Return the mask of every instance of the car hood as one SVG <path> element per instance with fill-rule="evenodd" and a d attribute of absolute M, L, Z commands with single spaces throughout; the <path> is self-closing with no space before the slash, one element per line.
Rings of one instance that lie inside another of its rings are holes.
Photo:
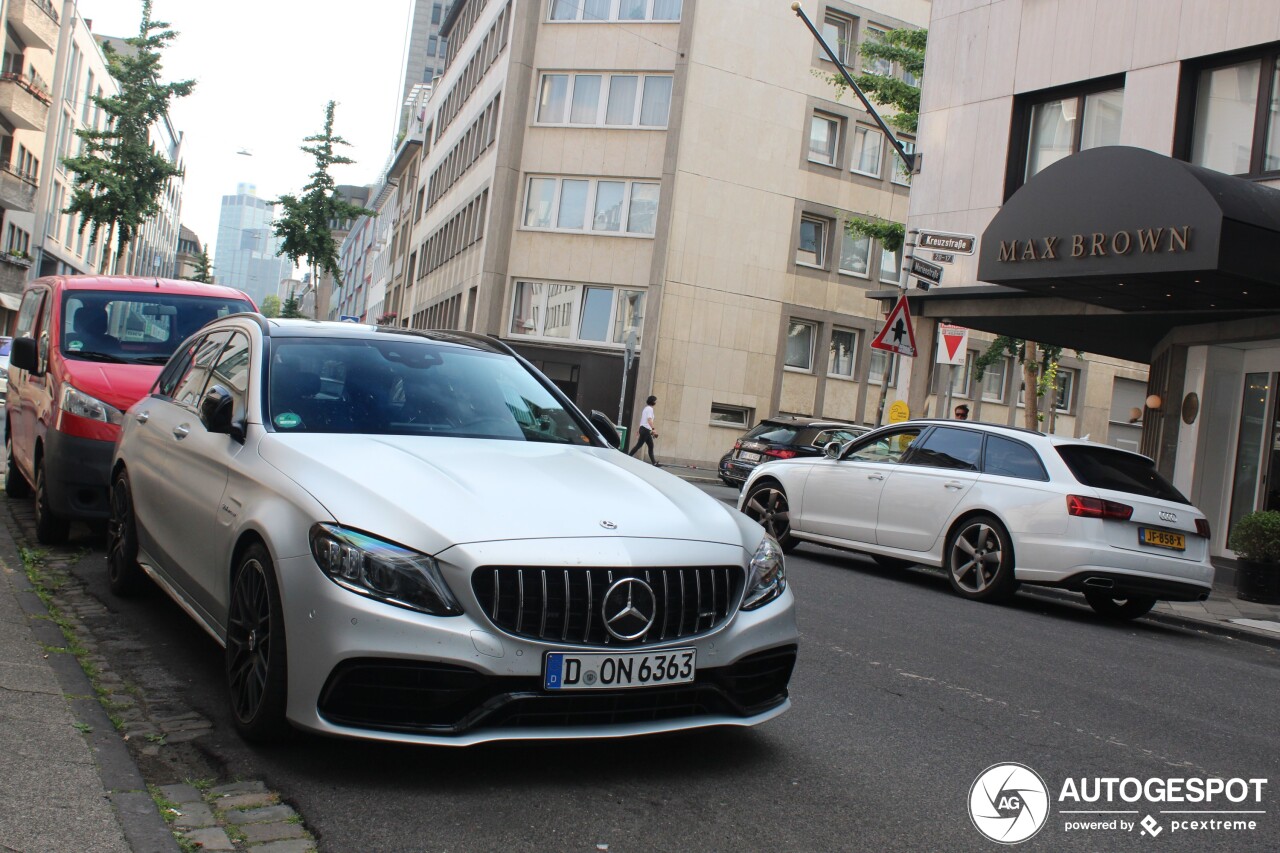
<path fill-rule="evenodd" d="M 96 398 L 122 411 L 126 410 L 149 392 L 165 365 L 149 365 L 104 363 L 64 359 L 65 373 L 71 384 L 84 393 Z"/>
<path fill-rule="evenodd" d="M 686 482 L 612 449 L 511 441 L 435 437 L 271 433 L 259 445 L 259 455 L 317 499 L 339 523 L 433 554 L 454 544 L 517 539 L 603 537 L 683 539 L 746 546 L 744 528 L 729 508 Z"/>

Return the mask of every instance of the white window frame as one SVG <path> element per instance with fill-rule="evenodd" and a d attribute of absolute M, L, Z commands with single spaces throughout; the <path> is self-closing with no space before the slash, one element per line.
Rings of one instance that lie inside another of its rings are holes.
<path fill-rule="evenodd" d="M 661 203 L 660 182 L 652 180 L 618 178 L 544 175 L 539 174 L 526 177 L 524 203 L 521 209 L 521 230 L 547 232 L 587 234 L 602 236 L 653 239 L 655 233 L 629 231 L 632 193 L 636 185 L 648 185 L 659 187 L 659 204 Z M 594 230 L 596 196 L 600 182 L 611 183 L 623 183 L 622 214 L 619 230 Z M 585 207 L 583 228 L 560 228 L 557 224 L 563 185 L 565 181 L 586 181 L 588 185 Z M 548 228 L 527 224 L 529 196 L 533 180 L 555 180 L 555 187 L 550 206 L 552 223 Z"/>
<path fill-rule="evenodd" d="M 586 4 L 581 0 L 571 0 L 571 4 L 576 14 L 574 18 L 554 18 L 553 14 L 557 6 L 557 0 L 548 0 L 546 16 L 546 23 L 562 24 L 637 23 L 641 22 L 662 23 L 677 23 L 682 19 L 684 2 L 675 18 L 653 18 L 655 0 L 645 0 L 645 10 L 644 17 L 640 19 L 619 19 L 620 0 L 608 0 L 609 4 L 608 16 L 603 19 L 584 19 L 583 15 Z"/>
<path fill-rule="evenodd" d="M 905 162 L 891 145 L 891 162 L 892 166 L 890 178 L 892 184 L 909 187 L 911 183 L 911 176 L 906 167 Z M 909 154 L 915 153 L 915 141 L 911 139 L 901 138 L 901 142 L 905 151 Z"/>
<path fill-rule="evenodd" d="M 885 248 L 882 242 L 877 241 L 881 251 L 879 269 L 879 280 L 888 283 L 901 283 L 903 272 L 903 252 L 901 248 L 895 253 L 890 253 Z M 886 277 L 884 260 L 886 254 L 891 254 L 896 255 L 897 261 L 897 273 L 892 277 Z"/>
<path fill-rule="evenodd" d="M 899 370 L 900 360 L 896 353 L 876 349 L 872 349 L 871 353 L 867 377 L 867 385 L 880 386 L 884 380 L 873 378 L 871 371 L 875 364 L 875 360 L 882 354 L 887 359 L 888 387 L 896 387 Z"/>
<path fill-rule="evenodd" d="M 754 410 L 748 407 L 712 402 L 710 410 L 709 425 L 719 427 L 730 427 L 736 429 L 743 429 L 751 425 L 754 421 Z M 717 414 L 724 416 L 718 418 Z"/>
<path fill-rule="evenodd" d="M 796 233 L 797 240 L 795 254 L 795 263 L 799 266 L 816 269 L 826 269 L 828 236 L 832 221 L 818 215 L 802 214 L 800 218 L 800 225 Z M 801 230 L 806 222 L 811 222 L 821 227 L 821 233 L 819 238 L 816 242 L 816 263 L 800 259 L 800 236 Z"/>
<path fill-rule="evenodd" d="M 837 43 L 830 45 L 842 64 L 849 66 L 850 46 L 854 39 L 855 27 L 854 19 L 833 9 L 829 9 L 825 12 L 822 24 L 823 30 L 828 23 L 837 28 L 843 30 L 843 39 L 837 39 Z M 820 50 L 819 57 L 823 61 L 828 63 L 832 62 L 824 50 Z M 827 40 L 824 32 L 823 39 Z"/>
<path fill-rule="evenodd" d="M 808 353 L 808 364 L 804 367 L 788 364 L 785 341 L 783 351 L 783 370 L 810 374 L 814 373 L 814 352 L 818 335 L 818 322 L 793 317 L 788 319 L 787 338 L 790 339 L 790 326 L 795 325 L 803 325 L 809 327 L 810 331 Z"/>
<path fill-rule="evenodd" d="M 838 167 L 840 156 L 840 136 L 841 122 L 837 116 L 820 111 L 814 111 L 811 115 L 810 120 L 808 154 L 808 161 L 823 165 Z M 813 147 L 813 128 L 816 122 L 825 122 L 830 128 L 830 147 L 829 154 L 822 156 L 815 154 Z"/>
<path fill-rule="evenodd" d="M 614 72 L 549 70 L 540 74 L 535 100 L 535 126 L 546 127 L 597 128 L 651 130 L 667 130 L 670 117 L 671 95 L 668 93 L 666 121 L 659 125 L 640 124 L 643 108 L 645 90 L 650 79 L 662 78 L 673 82 L 673 75 L 665 73 L 648 73 L 641 71 L 618 71 Z M 630 122 L 621 124 L 606 124 L 612 79 L 616 77 L 637 77 L 635 98 Z M 569 120 L 573 109 L 573 94 L 579 77 L 597 77 L 601 79 L 594 122 L 573 122 Z M 541 97 L 547 77 L 563 76 L 568 78 L 565 95 L 564 114 L 559 121 L 543 121 L 541 114 Z"/>
<path fill-rule="evenodd" d="M 934 370 L 934 394 L 941 396 L 946 392 L 946 377 L 949 368 L 951 375 L 951 393 L 953 397 L 969 400 L 973 399 L 973 364 L 979 353 L 975 350 L 968 350 L 966 354 L 966 362 L 962 365 L 951 365 L 935 363 Z M 943 346 L 940 337 L 935 346 Z"/>
<path fill-rule="evenodd" d="M 841 231 L 841 245 L 836 262 L 838 274 L 870 280 L 871 263 L 875 241 L 871 238 L 866 236 L 853 237 L 848 231 L 848 222 L 842 224 Z M 865 268 L 863 272 L 847 269 L 842 266 L 844 257 L 843 244 L 846 239 L 864 241 L 867 246 Z"/>
<path fill-rule="evenodd" d="M 894 65 L 891 60 L 879 59 L 868 59 L 862 66 L 862 73 L 880 76 L 894 76 Z M 878 37 L 882 39 L 888 34 L 888 30 L 876 26 L 868 25 L 863 28 L 863 43 Z M 874 70 L 879 63 L 887 63 L 888 67 L 883 71 Z"/>
<path fill-rule="evenodd" d="M 859 330 L 845 327 L 835 326 L 832 330 L 828 352 L 827 376 L 831 378 L 850 380 L 856 379 L 859 362 L 858 356 L 861 340 L 861 334 Z M 831 348 L 834 347 L 835 339 L 837 334 L 849 334 L 852 339 L 850 351 L 851 358 L 848 373 L 836 372 L 832 370 L 832 362 L 834 355 Z"/>
<path fill-rule="evenodd" d="M 1072 415 L 1079 373 L 1079 369 L 1066 367 L 1059 365 L 1058 370 L 1059 379 L 1065 375 L 1070 375 L 1071 379 L 1065 401 L 1060 398 L 1055 401 L 1055 411 L 1060 414 Z M 1025 383 L 1020 383 L 1017 408 L 1025 408 Z"/>
<path fill-rule="evenodd" d="M 614 341 L 615 331 L 622 328 L 624 337 L 628 324 L 624 321 L 620 327 L 618 312 L 626 309 L 628 303 L 622 294 L 646 290 L 631 285 L 621 286 L 592 282 L 568 282 L 516 277 L 512 279 L 506 322 L 506 337 L 512 338 L 541 340 L 620 350 L 625 350 L 625 341 Z M 582 314 L 586 288 L 607 289 L 612 291 L 606 339 L 602 340 L 580 338 L 583 318 Z M 551 291 L 557 288 L 573 288 L 572 300 L 561 304 L 570 306 L 572 314 L 568 324 L 570 336 L 545 335 L 548 314 L 549 302 L 554 295 Z M 534 298 L 530 305 L 532 316 L 524 321 L 533 327 L 525 331 L 515 331 L 516 303 L 522 284 L 543 285 L 543 291 Z M 638 352 L 641 342 L 639 327 L 643 327 L 644 311 L 647 307 L 647 298 L 642 308 L 636 342 Z"/>
<path fill-rule="evenodd" d="M 1010 357 L 1004 357 L 995 362 L 986 369 L 982 382 L 981 399 L 985 402 L 1004 404 L 1006 400 L 1009 381 L 1011 361 Z M 999 395 L 993 395 L 989 393 L 987 385 L 989 379 L 994 375 L 993 370 L 998 364 L 1002 370 Z"/>
<path fill-rule="evenodd" d="M 849 135 L 850 143 L 850 172 L 878 179 L 882 177 L 884 156 L 884 148 L 887 140 L 882 132 L 875 128 L 861 124 L 857 124 Z M 879 145 L 874 171 L 868 171 L 858 168 L 862 153 L 871 134 L 875 135 L 879 140 Z"/>

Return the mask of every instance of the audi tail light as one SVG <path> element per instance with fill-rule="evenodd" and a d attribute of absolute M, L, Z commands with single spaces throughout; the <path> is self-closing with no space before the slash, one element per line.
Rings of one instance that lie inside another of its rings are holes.
<path fill-rule="evenodd" d="M 1096 518 L 1125 521 L 1131 518 L 1133 511 L 1133 507 L 1121 503 L 1097 498 L 1073 495 L 1068 495 L 1066 499 L 1069 515 L 1088 518 Z"/>
<path fill-rule="evenodd" d="M 779 459 L 789 459 L 798 455 L 796 450 L 778 449 L 767 449 L 762 452 L 766 456 Z"/>
<path fill-rule="evenodd" d="M 1197 518 L 1195 522 L 1197 533 L 1205 539 L 1211 539 L 1211 530 L 1209 522 L 1203 518 Z"/>

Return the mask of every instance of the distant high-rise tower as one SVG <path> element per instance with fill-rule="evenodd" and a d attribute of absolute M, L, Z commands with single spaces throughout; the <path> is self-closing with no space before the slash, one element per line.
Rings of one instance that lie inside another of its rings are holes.
<path fill-rule="evenodd" d="M 237 185 L 236 194 L 223 196 L 215 251 L 214 272 L 218 283 L 244 290 L 259 304 L 266 295 L 275 293 L 281 279 L 290 277 L 294 267 L 288 259 L 277 255 L 280 242 L 272 233 L 271 223 L 275 216 L 273 204 L 257 197 L 255 185 L 242 183 Z"/>
<path fill-rule="evenodd" d="M 446 46 L 445 40 L 439 34 L 441 24 L 451 4 L 451 0 L 414 0 L 412 24 L 407 51 L 401 98 L 402 109 L 399 128 L 405 130 L 415 87 L 422 85 L 429 85 L 435 76 L 443 72 L 445 66 Z"/>

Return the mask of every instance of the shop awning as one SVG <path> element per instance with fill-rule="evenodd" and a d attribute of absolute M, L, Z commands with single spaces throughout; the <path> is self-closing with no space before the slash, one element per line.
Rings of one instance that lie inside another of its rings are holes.
<path fill-rule="evenodd" d="M 0 292 L 0 309 L 16 312 L 20 309 L 21 295 L 7 292 Z"/>

